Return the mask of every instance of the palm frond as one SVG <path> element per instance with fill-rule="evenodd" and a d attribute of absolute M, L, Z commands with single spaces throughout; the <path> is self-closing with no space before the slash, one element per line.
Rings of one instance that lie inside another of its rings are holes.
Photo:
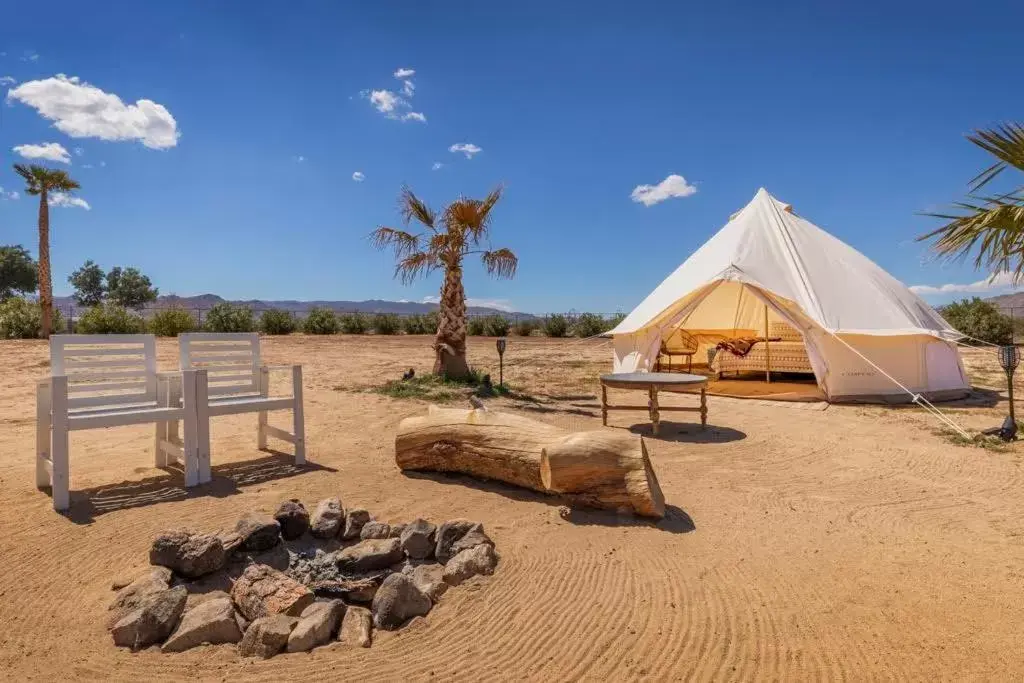
<path fill-rule="evenodd" d="M 409 254 L 400 260 L 396 266 L 395 277 L 400 279 L 404 284 L 409 284 L 422 276 L 427 275 L 434 270 L 439 267 L 440 264 L 435 254 L 424 251 L 420 251 Z"/>
<path fill-rule="evenodd" d="M 920 241 L 934 239 L 933 250 L 943 257 L 952 259 L 965 258 L 975 251 L 974 267 L 994 273 L 1012 271 L 1015 282 L 1024 279 L 1024 197 L 1015 193 L 1006 197 L 981 198 L 973 197 L 966 201 L 954 204 L 954 208 L 963 212 L 958 214 L 929 214 L 950 222 L 917 239 Z"/>
<path fill-rule="evenodd" d="M 66 171 L 47 168 L 39 165 L 14 164 L 14 171 L 26 181 L 26 193 L 33 195 L 39 194 L 43 191 L 71 192 L 80 188 L 80 184 L 69 176 Z"/>
<path fill-rule="evenodd" d="M 383 250 L 389 248 L 393 248 L 396 258 L 400 259 L 418 250 L 420 236 L 404 231 L 384 226 L 380 226 L 370 234 L 370 242 L 377 250 Z"/>
<path fill-rule="evenodd" d="M 515 275 L 518 264 L 518 258 L 510 249 L 504 248 L 482 252 L 481 259 L 488 273 L 497 277 L 511 279 Z"/>
<path fill-rule="evenodd" d="M 482 239 L 486 237 L 491 223 L 490 216 L 491 211 L 501 197 L 502 189 L 499 185 L 483 200 L 460 198 L 446 207 L 442 220 L 448 230 L 461 232 L 468 235 L 468 243 L 479 244 Z"/>
<path fill-rule="evenodd" d="M 399 210 L 406 225 L 407 225 L 414 219 L 428 228 L 433 231 L 436 230 L 436 214 L 428 205 L 421 200 L 407 187 L 403 187 L 399 199 Z"/>
<path fill-rule="evenodd" d="M 975 192 L 991 181 L 1010 166 L 1024 172 L 1024 125 L 1013 123 L 1006 123 L 994 129 L 984 130 L 976 130 L 973 134 L 968 136 L 968 140 L 980 147 L 999 160 L 987 168 L 970 181 L 970 192 Z"/>
<path fill-rule="evenodd" d="M 465 248 L 465 234 L 459 231 L 446 230 L 440 231 L 431 236 L 429 243 L 428 250 L 443 261 L 454 264 L 461 259 Z"/>

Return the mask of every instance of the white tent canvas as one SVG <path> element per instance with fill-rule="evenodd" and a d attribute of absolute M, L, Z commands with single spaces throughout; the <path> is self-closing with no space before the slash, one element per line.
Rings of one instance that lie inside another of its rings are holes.
<path fill-rule="evenodd" d="M 719 338 L 745 331 L 758 335 L 767 335 L 766 312 L 771 321 L 784 321 L 800 332 L 819 386 L 830 401 L 910 401 L 909 391 L 933 400 L 965 396 L 969 386 L 955 342 L 960 336 L 939 314 L 914 293 L 858 251 L 794 213 L 790 205 L 780 202 L 761 188 L 751 202 L 669 276 L 610 333 L 614 340 L 614 368 L 615 372 L 648 371 L 654 368 L 661 342 L 680 329 Z"/>

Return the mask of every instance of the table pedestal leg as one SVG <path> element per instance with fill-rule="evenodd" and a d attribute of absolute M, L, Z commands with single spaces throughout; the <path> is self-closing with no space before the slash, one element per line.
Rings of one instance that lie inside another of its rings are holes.
<path fill-rule="evenodd" d="M 652 423 L 652 431 L 654 436 L 658 436 L 660 417 L 658 399 L 658 391 L 657 387 L 651 386 L 649 393 L 649 410 Z"/>
<path fill-rule="evenodd" d="M 602 397 L 602 422 L 603 426 L 607 426 L 608 409 L 607 408 L 608 401 L 607 400 L 607 388 L 603 383 L 601 387 Z"/>
<path fill-rule="evenodd" d="M 705 428 L 707 424 L 707 416 L 706 391 L 704 387 L 702 387 L 700 393 L 700 408 L 701 422 L 702 428 Z"/>

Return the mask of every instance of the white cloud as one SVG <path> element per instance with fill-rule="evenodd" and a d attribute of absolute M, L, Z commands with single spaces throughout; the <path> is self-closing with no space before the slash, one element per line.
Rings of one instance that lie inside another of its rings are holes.
<path fill-rule="evenodd" d="M 415 95 L 415 83 L 409 78 L 416 73 L 414 69 L 400 68 L 394 72 L 395 78 L 403 81 L 400 94 L 388 89 L 372 90 L 364 90 L 360 92 L 360 97 L 368 99 L 373 107 L 387 118 L 404 122 L 413 121 L 426 123 L 426 116 L 420 112 L 413 111 L 410 101 Z"/>
<path fill-rule="evenodd" d="M 86 169 L 92 169 L 94 165 L 90 164 L 83 164 L 81 167 L 81 168 Z"/>
<path fill-rule="evenodd" d="M 71 163 L 70 153 L 59 143 L 44 143 L 39 145 L 33 144 L 24 144 L 13 147 L 12 151 L 27 159 L 44 159 L 67 164 Z"/>
<path fill-rule="evenodd" d="M 453 153 L 463 153 L 467 159 L 472 159 L 474 155 L 481 152 L 483 149 L 472 143 L 458 143 L 450 146 L 449 151 Z"/>
<path fill-rule="evenodd" d="M 444 165 L 443 163 L 439 162 L 434 162 L 431 169 L 435 171 L 441 169 Z"/>
<path fill-rule="evenodd" d="M 672 174 L 656 185 L 639 185 L 635 187 L 630 196 L 633 201 L 641 203 L 648 207 L 671 198 L 681 198 L 693 195 L 698 190 L 695 186 L 688 184 L 683 176 Z"/>
<path fill-rule="evenodd" d="M 8 99 L 18 101 L 36 109 L 41 116 L 53 121 L 56 128 L 72 137 L 93 137 L 111 141 L 140 140 L 147 148 L 166 149 L 176 145 L 180 136 L 175 119 L 164 106 L 147 99 L 141 99 L 132 104 L 126 104 L 116 95 L 102 90 L 75 77 L 59 74 L 54 77 L 26 82 L 8 91 Z"/>
<path fill-rule="evenodd" d="M 401 117 L 403 121 L 413 120 L 421 122 L 426 124 L 426 118 L 424 114 L 419 112 L 408 112 Z"/>
<path fill-rule="evenodd" d="M 91 206 L 84 199 L 66 194 L 61 192 L 54 192 L 48 196 L 48 202 L 50 206 L 71 208 L 75 207 L 87 210 L 91 210 Z"/>
<path fill-rule="evenodd" d="M 72 150 L 76 156 L 80 156 L 84 155 L 84 149 L 81 147 L 76 147 Z"/>
<path fill-rule="evenodd" d="M 352 174 L 352 180 L 356 182 L 362 182 L 365 180 L 365 176 L 361 171 L 357 171 Z"/>
<path fill-rule="evenodd" d="M 402 90 L 402 94 L 407 97 L 411 98 L 414 96 L 415 88 L 415 84 L 410 80 L 406 80 L 403 84 Z"/>
<path fill-rule="evenodd" d="M 17 83 L 16 79 L 10 76 L 4 76 L 0 78 L 0 86 L 4 86 L 11 85 Z"/>
<path fill-rule="evenodd" d="M 513 312 L 514 308 L 510 300 L 504 299 L 488 299 L 468 298 L 465 300 L 467 307 L 485 307 L 507 312 Z M 441 299 L 437 296 L 425 296 L 420 303 L 434 304 L 438 304 Z"/>
<path fill-rule="evenodd" d="M 1012 273 L 1003 272 L 994 275 L 987 279 L 965 284 L 950 283 L 936 286 L 926 285 L 915 285 L 908 288 L 912 291 L 923 296 L 930 295 L 964 293 L 985 293 L 997 290 L 1016 289 Z"/>
<path fill-rule="evenodd" d="M 415 74 L 415 70 L 408 68 L 399 68 L 393 74 L 395 78 L 400 80 L 407 79 Z"/>
<path fill-rule="evenodd" d="M 21 61 L 28 62 L 37 62 L 39 59 L 39 54 L 33 51 L 26 51 L 20 59 Z"/>
<path fill-rule="evenodd" d="M 0 201 L 13 200 L 17 200 L 20 196 L 17 191 L 5 191 L 3 187 L 0 187 Z"/>
<path fill-rule="evenodd" d="M 399 96 L 392 92 L 386 89 L 384 90 L 375 90 L 370 93 L 369 98 L 372 105 L 381 113 L 390 114 L 404 101 Z"/>
<path fill-rule="evenodd" d="M 297 163 L 303 163 L 306 161 L 306 157 L 302 155 L 297 155 L 293 157 L 293 161 Z M 104 162 L 101 162 L 101 166 L 102 164 Z"/>

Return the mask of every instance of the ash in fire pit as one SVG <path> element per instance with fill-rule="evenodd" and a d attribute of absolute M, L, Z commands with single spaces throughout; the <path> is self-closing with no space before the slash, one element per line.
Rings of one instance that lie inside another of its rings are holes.
<path fill-rule="evenodd" d="M 414 617 L 426 615 L 447 589 L 475 576 L 492 574 L 499 559 L 481 524 L 465 520 L 450 520 L 438 526 L 420 518 L 407 524 L 390 524 L 374 521 L 366 510 L 355 508 L 345 511 L 339 498 L 320 501 L 311 517 L 300 500 L 285 500 L 273 515 L 248 513 L 238 522 L 234 532 L 209 534 L 186 529 L 166 531 L 155 539 L 150 554 L 151 569 L 126 586 L 121 583 L 107 622 L 116 645 L 139 649 L 159 644 L 163 652 L 179 652 L 201 644 L 237 643 L 242 656 L 270 657 L 281 652 L 305 651 L 336 640 L 356 646 L 370 647 L 373 628 L 389 630 L 400 628 Z"/>

